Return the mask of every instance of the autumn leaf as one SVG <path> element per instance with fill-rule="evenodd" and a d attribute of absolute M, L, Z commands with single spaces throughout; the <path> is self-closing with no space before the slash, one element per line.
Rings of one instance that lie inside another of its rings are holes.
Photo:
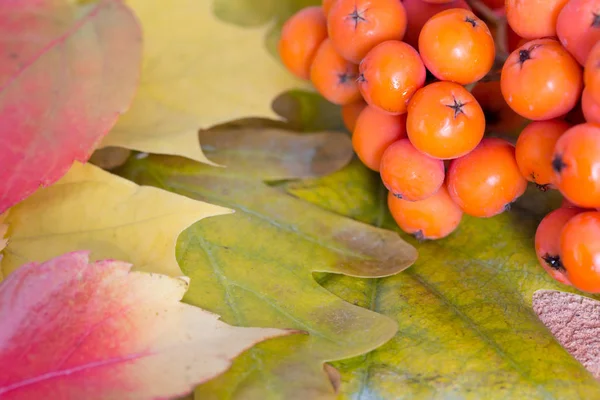
<path fill-rule="evenodd" d="M 30 263 L 21 267 L 0 284 L 0 365 L 7 366 L 0 375 L 0 398 L 8 400 L 51 399 L 139 399 L 170 398 L 190 392 L 196 384 L 207 381 L 228 369 L 232 359 L 257 342 L 298 332 L 289 330 L 233 327 L 218 320 L 218 316 L 180 302 L 187 288 L 186 281 L 156 274 L 130 272 L 131 265 L 120 261 L 108 260 L 90 263 L 88 252 L 77 252 L 63 255 L 40 264 Z"/>
<path fill-rule="evenodd" d="M 296 328 L 309 332 L 309 337 L 292 337 L 260 346 L 238 359 L 228 373 L 197 390 L 196 397 L 204 399 L 255 398 L 315 399 L 335 396 L 330 374 L 324 372 L 323 362 L 362 354 L 386 342 L 395 332 L 396 324 L 387 318 L 342 301 L 319 286 L 312 277 L 313 270 L 367 277 L 392 275 L 408 267 L 416 259 L 416 251 L 395 234 L 344 218 L 288 196 L 279 189 L 265 185 L 260 180 L 278 180 L 329 174 L 349 161 L 352 153 L 349 137 L 344 133 L 296 134 L 270 128 L 264 132 L 239 126 L 236 128 L 202 131 L 199 139 L 210 158 L 226 164 L 226 169 L 191 162 L 181 158 L 153 156 L 130 160 L 121 173 L 143 184 L 153 184 L 188 196 L 236 209 L 234 214 L 200 222 L 184 232 L 178 243 L 178 259 L 183 270 L 191 279 L 191 286 L 184 300 L 219 314 L 226 322 L 237 325 L 267 326 Z M 349 205 L 357 199 L 346 198 Z"/>
<path fill-rule="evenodd" d="M 561 345 L 590 371 L 596 379 L 600 379 L 600 301 L 570 293 L 551 290 L 538 290 L 533 295 L 533 307 L 539 318 L 548 328 Z"/>
<path fill-rule="evenodd" d="M 419 257 L 414 266 L 395 276 L 374 280 L 360 280 L 332 274 L 321 274 L 316 278 L 324 287 L 348 301 L 384 315 L 398 322 L 399 329 L 395 337 L 383 346 L 366 355 L 334 363 L 342 377 L 340 399 L 372 398 L 393 399 L 443 399 L 450 398 L 473 399 L 584 399 L 597 398 L 600 392 L 600 384 L 558 344 L 536 316 L 531 307 L 532 294 L 539 289 L 565 289 L 551 279 L 537 263 L 533 243 L 535 229 L 544 212 L 560 203 L 560 198 L 551 192 L 541 193 L 532 187 L 530 192 L 509 211 L 491 219 L 479 219 L 465 216 L 458 230 L 445 239 L 419 243 L 404 235 L 419 250 Z M 290 183 L 286 189 L 296 196 L 335 212 L 378 226 L 397 229 L 386 208 L 386 192 L 378 176 L 356 161 L 343 170 L 327 177 Z"/>
<path fill-rule="evenodd" d="M 62 1 L 22 1 L 8 0 L 0 3 L 0 84 L 0 166 L 0 214 L 41 187 L 52 184 L 67 172 L 74 161 L 86 161 L 102 138 L 115 123 L 118 116 L 128 108 L 136 89 L 141 60 L 141 33 L 134 14 L 118 0 L 102 0 L 93 6 L 81 7 L 69 7 Z"/>
<path fill-rule="evenodd" d="M 274 117 L 270 102 L 280 93 L 288 89 L 306 84 L 293 77 L 263 45 L 267 27 L 243 28 L 221 21 L 212 13 L 212 0 L 176 0 L 167 2 L 160 0 L 127 0 L 127 4 L 134 10 L 144 29 L 145 44 L 143 69 L 139 91 L 130 110 L 103 141 L 103 146 L 117 146 L 151 153 L 179 155 L 207 163 L 198 143 L 197 130 L 242 117 Z"/>
<path fill-rule="evenodd" d="M 175 257 L 175 246 L 178 235 L 186 228 L 198 220 L 211 216 L 225 214 L 231 211 L 220 207 L 193 200 L 151 187 L 142 187 L 92 165 L 76 163 L 68 173 L 53 186 L 43 189 L 11 209 L 4 221 L 9 227 L 9 239 L 1 265 L 5 276 L 12 272 L 22 264 L 34 261 L 39 262 L 76 250 L 91 250 L 92 260 L 112 258 L 132 263 L 136 269 L 174 276 L 182 275 Z"/>

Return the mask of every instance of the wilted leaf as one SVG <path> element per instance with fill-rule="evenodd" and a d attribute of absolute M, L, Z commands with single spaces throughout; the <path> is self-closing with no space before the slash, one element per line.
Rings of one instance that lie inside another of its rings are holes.
<path fill-rule="evenodd" d="M 118 0 L 102 0 L 91 7 L 69 7 L 63 1 L 21 1 L 10 0 L 0 2 L 0 138 L 0 150 L 0 213 L 28 196 L 40 187 L 49 185 L 66 173 L 75 160 L 85 162 L 101 139 L 130 104 L 137 86 L 141 59 L 141 31 L 131 11 Z"/>
<path fill-rule="evenodd" d="M 116 168 L 124 164 L 128 158 L 132 154 L 131 150 L 126 149 L 117 147 L 106 147 L 97 150 L 93 153 L 89 160 L 89 162 L 103 169 L 108 170 Z"/>
<path fill-rule="evenodd" d="M 528 196 L 511 211 L 490 219 L 478 219 L 465 216 L 459 229 L 446 239 L 418 244 L 419 258 L 413 267 L 396 276 L 375 280 L 357 280 L 337 275 L 321 274 L 318 280 L 325 287 L 348 301 L 388 316 L 399 323 L 399 331 L 391 341 L 367 355 L 332 364 L 342 373 L 341 399 L 590 399 L 600 397 L 600 386 L 587 371 L 558 344 L 539 321 L 531 308 L 531 295 L 539 288 L 560 288 L 537 263 L 533 243 L 533 235 L 541 214 L 532 214 L 532 197 Z M 368 171 L 358 161 L 343 170 L 328 177 L 289 184 L 288 190 L 295 195 L 336 212 L 379 226 L 394 228 L 394 223 L 386 209 L 386 193 L 377 175 Z M 540 199 L 553 195 L 549 192 L 533 198 Z M 542 202 L 537 211 L 548 206 Z M 520 207 L 525 203 L 529 210 Z"/>
<path fill-rule="evenodd" d="M 162 0 L 128 0 L 127 4 L 131 6 L 142 23 L 145 38 L 144 63 L 140 87 L 132 107 L 105 139 L 102 146 L 113 145 L 153 153 L 180 155 L 196 160 L 206 162 L 198 143 L 197 130 L 242 117 L 275 117 L 270 105 L 276 95 L 288 89 L 304 84 L 287 72 L 274 56 L 268 53 L 264 45 L 266 27 L 246 29 L 220 21 L 212 12 L 212 0 L 177 0 L 166 2 Z"/>
<path fill-rule="evenodd" d="M 26 262 L 46 260 L 67 252 L 89 249 L 94 260 L 109 258 L 118 259 L 133 263 L 136 269 L 176 276 L 182 275 L 175 257 L 175 246 L 179 233 L 199 219 L 215 215 L 226 214 L 228 210 L 150 187 L 142 187 L 92 165 L 76 163 L 68 173 L 53 186 L 43 189 L 11 209 L 4 222 L 9 226 L 9 242 L 5 250 L 1 266 L 5 276 Z"/>
<path fill-rule="evenodd" d="M 289 196 L 278 189 L 267 186 L 256 179 L 279 179 L 329 173 L 341 166 L 338 157 L 347 161 L 351 150 L 349 138 L 342 133 L 315 136 L 263 134 L 243 130 L 236 133 L 214 135 L 211 139 L 212 156 L 228 162 L 228 168 L 218 168 L 169 157 L 152 157 L 129 161 L 125 174 L 144 184 L 155 184 L 188 196 L 212 202 L 236 209 L 235 214 L 201 222 L 184 232 L 178 244 L 178 258 L 183 270 L 191 279 L 191 287 L 184 300 L 220 314 L 226 322 L 238 325 L 289 327 L 308 331 L 309 337 L 292 337 L 261 346 L 239 359 L 225 376 L 197 389 L 197 399 L 259 399 L 270 398 L 303 399 L 332 398 L 335 388 L 324 370 L 323 362 L 362 354 L 386 342 L 395 332 L 396 324 L 387 318 L 344 302 L 321 288 L 311 277 L 312 271 L 324 271 L 355 276 L 374 277 L 394 274 L 408 267 L 416 258 L 415 250 L 400 239 L 397 234 L 346 219 Z M 251 153 L 258 161 L 248 175 L 235 165 L 238 159 L 243 166 Z M 334 136 L 339 149 L 331 153 L 315 150 L 330 142 Z M 269 155 L 284 153 L 288 156 L 263 162 Z M 313 143 L 314 152 L 306 152 L 306 143 Z M 238 135 L 235 142 L 225 139 L 229 135 Z"/>
<path fill-rule="evenodd" d="M 129 272 L 131 265 L 120 261 L 107 260 L 89 264 L 88 252 L 76 252 L 63 255 L 41 264 L 33 263 L 22 266 L 0 284 L 0 365 L 5 367 L 0 375 L 0 397 L 5 400 L 70 399 L 143 399 L 170 398 L 190 392 L 196 384 L 206 381 L 225 371 L 231 365 L 231 359 L 256 343 L 274 337 L 288 335 L 295 332 L 276 329 L 233 327 L 219 321 L 217 315 L 180 302 L 187 288 L 186 281 L 156 274 Z"/>
<path fill-rule="evenodd" d="M 596 379 L 600 379 L 600 301 L 574 294 L 549 290 L 539 290 L 533 294 L 533 307 L 539 318 L 549 329 L 558 341 L 562 345 L 593 374 Z"/>

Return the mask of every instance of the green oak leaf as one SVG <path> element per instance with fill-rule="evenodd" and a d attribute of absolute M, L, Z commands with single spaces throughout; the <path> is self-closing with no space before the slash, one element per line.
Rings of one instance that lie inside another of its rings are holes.
<path fill-rule="evenodd" d="M 226 168 L 214 167 L 175 157 L 135 157 L 118 172 L 141 184 L 155 185 L 184 195 L 236 210 L 234 214 L 201 221 L 182 233 L 178 242 L 177 255 L 180 266 L 191 282 L 185 301 L 221 315 L 224 321 L 233 325 L 295 328 L 306 331 L 308 335 L 257 346 L 236 360 L 232 368 L 222 376 L 198 388 L 195 397 L 205 399 L 328 399 L 335 397 L 336 374 L 332 368 L 324 369 L 324 362 L 357 356 L 380 346 L 396 334 L 396 322 L 384 316 L 346 302 L 323 289 L 313 278 L 313 271 L 373 278 L 396 274 L 411 265 L 416 258 L 416 251 L 395 233 L 345 218 L 293 197 L 277 187 L 271 187 L 262 182 L 327 175 L 347 164 L 353 156 L 349 137 L 344 133 L 295 134 L 270 124 L 254 120 L 236 123 L 199 133 L 206 157 Z"/>
<path fill-rule="evenodd" d="M 532 310 L 532 294 L 539 289 L 570 290 L 553 281 L 537 263 L 533 243 L 534 232 L 541 217 L 560 200 L 555 192 L 542 193 L 532 189 L 510 211 L 490 219 L 478 219 L 465 216 L 458 230 L 445 239 L 418 244 L 410 238 L 419 251 L 419 258 L 413 267 L 396 276 L 368 281 L 328 274 L 320 274 L 317 279 L 323 286 L 345 300 L 388 316 L 398 322 L 399 330 L 390 342 L 368 354 L 352 359 L 334 363 L 342 377 L 340 399 L 583 399 L 600 398 L 600 384 L 556 342 Z M 384 228 L 397 229 L 386 207 L 386 192 L 377 176 L 356 161 L 343 170 L 327 177 L 288 183 L 287 190 L 296 196 L 335 212 Z"/>

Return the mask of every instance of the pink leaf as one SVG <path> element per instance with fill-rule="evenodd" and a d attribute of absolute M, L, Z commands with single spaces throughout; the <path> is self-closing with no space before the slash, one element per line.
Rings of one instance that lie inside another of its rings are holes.
<path fill-rule="evenodd" d="M 161 275 L 129 271 L 130 265 L 117 261 L 102 261 L 90 264 L 87 251 L 65 254 L 42 264 L 33 263 L 22 266 L 6 278 L 0 285 L 0 399 L 7 400 L 71 399 L 147 399 L 176 397 L 191 391 L 194 386 L 223 372 L 230 366 L 232 358 L 255 343 L 272 337 L 287 335 L 298 331 L 261 328 L 237 328 L 219 321 L 216 315 L 180 302 L 187 287 L 186 281 Z"/>
<path fill-rule="evenodd" d="M 75 160 L 86 162 L 95 147 L 115 123 L 119 115 L 127 109 L 135 94 L 141 67 L 141 31 L 134 14 L 119 0 L 101 0 L 92 7 L 67 7 L 64 0 L 1 0 L 0 5 L 0 180 L 0 214 L 38 189 L 54 182 L 64 175 Z"/>

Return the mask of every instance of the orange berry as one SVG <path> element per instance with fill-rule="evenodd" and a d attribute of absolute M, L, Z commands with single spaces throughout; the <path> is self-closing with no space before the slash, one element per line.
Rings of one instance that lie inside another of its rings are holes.
<path fill-rule="evenodd" d="M 583 291 L 594 293 L 600 292 L 600 212 L 594 211 L 590 211 L 580 213 L 572 217 L 563 227 L 560 239 L 560 252 L 567 277 L 573 286 Z"/>
<path fill-rule="evenodd" d="M 500 133 L 513 136 L 518 135 L 527 121 L 526 119 L 515 112 L 506 102 L 502 94 L 499 81 L 479 81 L 471 91 L 472 94 L 482 108 L 485 118 L 486 128 L 486 132 Z"/>
<path fill-rule="evenodd" d="M 389 40 L 402 40 L 406 29 L 407 18 L 403 3 L 398 0 L 338 0 L 331 8 L 327 19 L 329 36 L 339 53 L 345 58 L 358 65 L 370 50 L 380 43 Z"/>
<path fill-rule="evenodd" d="M 357 155 L 364 165 L 373 170 L 379 172 L 380 165 L 383 154 L 389 145 L 402 138 L 406 137 L 406 115 L 391 115 L 371 106 L 367 106 L 360 114 L 356 122 L 352 137 L 352 141 L 353 147 Z"/>
<path fill-rule="evenodd" d="M 552 159 L 555 145 L 562 134 L 570 128 L 569 124 L 562 120 L 556 119 L 544 121 L 535 121 L 526 126 L 518 138 L 515 148 L 515 155 L 518 167 L 524 177 L 529 181 L 534 183 L 542 190 L 547 190 L 551 184 L 554 174 L 552 167 Z"/>
<path fill-rule="evenodd" d="M 342 117 L 345 126 L 349 132 L 353 132 L 355 128 L 357 119 L 359 115 L 367 105 L 362 98 L 355 102 L 344 105 L 341 109 Z"/>
<path fill-rule="evenodd" d="M 401 139 L 390 145 L 385 151 L 381 159 L 380 168 L 381 179 L 388 190 L 396 196 L 408 201 L 416 201 L 423 200 L 431 196 L 438 191 L 444 182 L 445 173 L 444 164 L 442 160 L 432 158 L 420 152 L 412 145 L 408 139 Z"/>
<path fill-rule="evenodd" d="M 426 199 L 413 202 L 397 198 L 390 192 L 388 195 L 388 207 L 393 218 L 400 228 L 405 232 L 413 235 L 419 240 L 430 240 L 439 239 L 448 236 L 459 226 L 463 213 L 459 207 L 454 203 L 448 194 L 446 187 L 443 184 L 436 193 Z"/>
<path fill-rule="evenodd" d="M 428 3 L 437 4 L 442 4 L 449 3 L 455 0 L 421 0 Z"/>
<path fill-rule="evenodd" d="M 520 173 L 515 158 L 515 150 L 513 145 L 506 141 L 498 138 L 484 138 L 478 146 L 470 153 L 460 158 L 453 160 L 447 173 L 449 194 L 465 213 L 477 217 L 491 217 L 503 212 L 519 197 L 523 194 L 527 186 L 527 182 Z"/>
<path fill-rule="evenodd" d="M 432 157 L 442 159 L 450 159 L 462 156 L 474 149 L 482 139 L 485 129 L 485 120 L 483 111 L 471 93 L 462 86 L 451 82 L 434 82 L 417 91 L 409 102 L 407 122 L 407 134 L 413 145 L 422 152 Z"/>
<path fill-rule="evenodd" d="M 563 199 L 561 203 L 560 208 L 570 208 L 574 207 L 579 208 L 579 207 L 571 202 L 567 199 L 563 197 Z"/>
<path fill-rule="evenodd" d="M 368 104 L 379 108 L 389 113 L 396 114 L 406 113 L 408 100 L 415 92 L 425 84 L 426 70 L 418 53 L 414 48 L 404 42 L 396 41 L 388 41 L 380 44 L 370 51 L 360 64 L 358 82 L 360 91 Z"/>
<path fill-rule="evenodd" d="M 584 73 L 584 78 L 585 86 L 590 96 L 594 98 L 596 102 L 600 102 L 600 40 L 592 49 L 589 54 L 587 60 L 585 64 Z"/>
<path fill-rule="evenodd" d="M 584 210 L 577 208 L 560 208 L 551 212 L 544 217 L 538 226 L 535 236 L 535 250 L 539 262 L 546 272 L 556 280 L 567 285 L 572 285 L 566 275 L 566 271 L 563 265 L 560 249 L 560 239 L 562 230 L 566 223 L 573 217 Z"/>
<path fill-rule="evenodd" d="M 421 30 L 425 23 L 433 16 L 442 11 L 455 8 L 471 9 L 465 0 L 456 0 L 451 2 L 434 4 L 419 0 L 403 0 L 403 4 L 405 8 L 407 16 L 407 29 L 403 41 L 416 48 L 418 47 L 418 41 Z"/>
<path fill-rule="evenodd" d="M 584 88 L 581 101 L 582 109 L 586 122 L 600 124 L 600 103 L 598 102 L 592 97 L 588 88 Z"/>
<path fill-rule="evenodd" d="M 311 68 L 311 73 L 310 77 L 314 86 L 321 95 L 333 104 L 342 105 L 351 103 L 360 100 L 361 97 L 356 80 L 358 75 L 358 66 L 347 61 L 337 53 L 332 44 L 330 39 L 326 39 L 319 48 L 314 58 Z"/>
<path fill-rule="evenodd" d="M 559 39 L 562 44 L 573 56 L 581 65 L 584 65 L 592 48 L 600 39 L 600 2 L 597 0 L 568 0 L 560 12 L 557 20 L 556 31 Z"/>
<path fill-rule="evenodd" d="M 333 5 L 337 0 L 322 0 L 322 4 L 323 12 L 325 16 L 328 16 L 330 10 Z"/>
<path fill-rule="evenodd" d="M 298 77 L 306 80 L 310 79 L 310 67 L 314 57 L 320 45 L 327 37 L 327 31 L 326 20 L 321 7 L 315 6 L 302 9 L 285 22 L 282 28 L 280 39 L 278 43 L 278 50 L 281 60 L 288 70 Z"/>
<path fill-rule="evenodd" d="M 553 183 L 568 200 L 584 208 L 593 208 L 600 207 L 600 126 L 589 123 L 584 123 L 572 127 L 563 134 L 556 143 L 552 160 L 552 165 L 554 173 Z"/>
<path fill-rule="evenodd" d="M 503 67 L 501 75 L 501 87 L 504 98 L 514 111 L 527 118 L 534 120 L 542 120 L 555 118 L 564 115 L 575 106 L 581 94 L 582 88 L 582 73 L 581 68 L 574 58 L 554 39 L 538 39 L 527 43 L 510 54 Z"/>
<path fill-rule="evenodd" d="M 422 28 L 419 38 L 419 52 L 426 68 L 438 79 L 451 81 L 466 85 L 477 81 L 484 77 L 492 68 L 495 56 L 495 49 L 494 40 L 486 24 L 469 10 L 457 8 L 443 11 L 430 18 Z"/>
<path fill-rule="evenodd" d="M 505 5 L 507 21 L 511 28 L 520 36 L 527 39 L 533 39 L 556 36 L 556 25 L 559 13 L 568 0 L 506 0 Z"/>

